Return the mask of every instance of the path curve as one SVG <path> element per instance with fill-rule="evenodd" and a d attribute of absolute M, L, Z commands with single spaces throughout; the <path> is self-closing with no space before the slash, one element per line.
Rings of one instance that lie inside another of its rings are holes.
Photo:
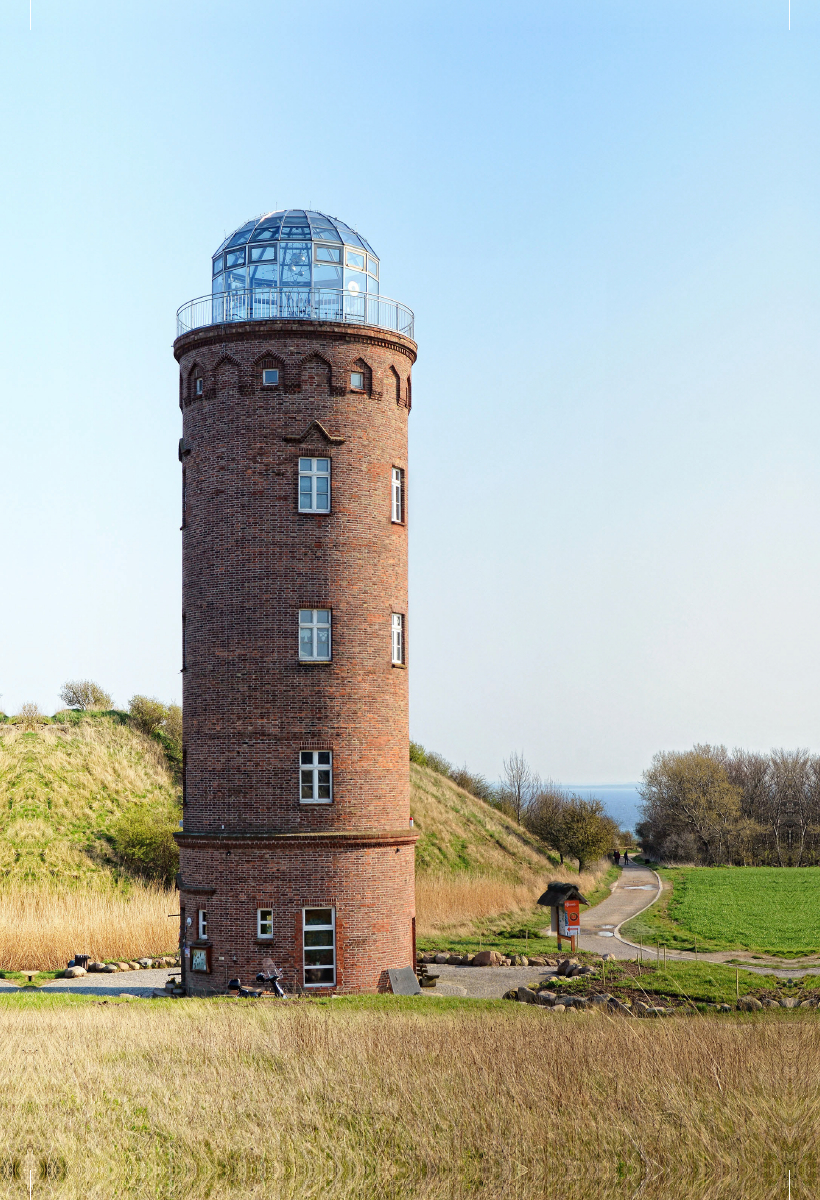
<path fill-rule="evenodd" d="M 621 935 L 621 926 L 648 909 L 660 898 L 664 886 L 656 872 L 646 866 L 630 863 L 623 871 L 610 896 L 599 904 L 582 912 L 579 948 L 601 954 L 609 953 L 620 959 L 635 959 L 642 948 Z M 667 960 L 709 962 L 734 965 L 753 973 L 786 977 L 799 977 L 809 974 L 820 974 L 820 966 L 783 965 L 783 960 L 771 960 L 770 965 L 739 961 L 742 951 L 728 951 L 696 954 L 690 951 L 666 950 Z M 643 947 L 644 955 L 652 954 L 652 947 Z"/>

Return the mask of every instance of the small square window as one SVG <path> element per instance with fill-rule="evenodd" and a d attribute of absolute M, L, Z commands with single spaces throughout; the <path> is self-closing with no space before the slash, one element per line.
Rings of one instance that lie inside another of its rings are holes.
<path fill-rule="evenodd" d="M 355 390 L 364 390 L 365 384 L 365 379 L 364 372 L 356 371 L 351 373 L 351 388 Z"/>
<path fill-rule="evenodd" d="M 303 909 L 303 925 L 304 983 L 306 987 L 327 986 L 335 986 L 336 981 L 335 960 L 335 909 Z"/>
<path fill-rule="evenodd" d="M 207 910 L 198 910 L 198 936 L 199 940 L 207 940 L 208 935 L 207 928 L 208 925 Z"/>
<path fill-rule="evenodd" d="M 273 913 L 272 909 L 257 909 L 257 936 L 260 938 L 273 938 Z"/>
<path fill-rule="evenodd" d="M 330 512 L 330 482 L 331 460 L 327 458 L 299 458 L 299 495 L 298 506 L 300 512 Z"/>
<path fill-rule="evenodd" d="M 300 751 L 300 804 L 330 804 L 332 800 L 332 754 L 328 751 Z"/>
<path fill-rule="evenodd" d="M 404 523 L 405 517 L 405 474 L 404 469 L 393 467 L 391 474 L 391 522 L 396 523 Z"/>
<path fill-rule="evenodd" d="M 367 271 L 378 279 L 378 261 L 374 258 L 368 255 L 367 260 Z"/>
<path fill-rule="evenodd" d="M 263 386 L 274 386 L 279 384 L 279 369 L 263 369 L 262 374 L 262 378 Z"/>
<path fill-rule="evenodd" d="M 228 269 L 245 265 L 245 249 L 244 247 L 240 250 L 229 251 L 226 255 L 226 268 Z"/>
<path fill-rule="evenodd" d="M 198 397 L 203 395 L 204 385 L 202 377 L 195 380 L 195 393 Z"/>
<path fill-rule="evenodd" d="M 331 610 L 299 610 L 299 658 L 303 661 L 328 661 L 331 657 Z"/>
<path fill-rule="evenodd" d="M 403 665 L 405 661 L 405 623 L 403 614 L 392 613 L 392 663 L 395 665 Z"/>
<path fill-rule="evenodd" d="M 277 252 L 276 244 L 272 245 L 254 246 L 250 248 L 250 262 L 276 262 Z"/>
<path fill-rule="evenodd" d="M 366 260 L 365 254 L 348 248 L 346 251 L 346 262 L 349 267 L 361 270 L 365 270 Z"/>
<path fill-rule="evenodd" d="M 213 260 L 213 275 L 215 276 L 221 273 L 223 269 L 223 256 L 221 255 Z"/>

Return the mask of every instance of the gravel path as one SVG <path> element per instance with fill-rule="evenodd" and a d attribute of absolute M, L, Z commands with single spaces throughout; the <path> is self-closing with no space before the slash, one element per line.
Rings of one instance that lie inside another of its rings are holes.
<path fill-rule="evenodd" d="M 104 974 L 93 973 L 74 979 L 56 979 L 42 985 L 41 991 L 71 994 L 109 996 L 123 994 L 141 997 L 150 997 L 154 989 L 163 989 L 168 978 L 174 975 L 179 978 L 179 968 L 162 968 Z"/>
<path fill-rule="evenodd" d="M 428 972 L 440 976 L 435 988 L 422 989 L 422 996 L 464 996 L 472 998 L 501 998 L 508 989 L 550 978 L 554 975 L 554 969 L 543 967 L 477 967 L 428 964 Z"/>

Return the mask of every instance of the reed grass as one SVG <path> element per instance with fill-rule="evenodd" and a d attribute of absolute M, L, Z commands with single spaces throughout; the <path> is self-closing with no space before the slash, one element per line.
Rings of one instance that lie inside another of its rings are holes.
<path fill-rule="evenodd" d="M 109 889 L 62 891 L 47 887 L 32 888 L 8 883 L 0 892 L 0 968 L 11 971 L 29 970 L 50 971 L 62 968 L 75 953 L 85 953 L 98 960 L 122 959 L 130 960 L 148 955 L 166 954 L 175 950 L 178 937 L 178 922 L 168 916 L 179 910 L 178 897 L 172 890 L 137 884 L 126 891 Z"/>
<path fill-rule="evenodd" d="M 31 1004 L 0 1000 L 0 1196 L 24 1195 L 31 1169 L 38 1194 L 53 1197 L 141 1196 L 184 1197 L 354 1197 L 559 1196 L 572 1200 L 641 1196 L 641 1200 L 756 1200 L 785 1194 L 786 1169 L 791 1168 L 793 1200 L 814 1195 L 820 1119 L 820 1021 L 811 1014 L 776 1014 L 730 1020 L 706 1017 L 647 1022 L 580 1014 L 571 1018 L 513 1004 L 380 998 L 248 1007 L 243 1002 L 143 1001 L 101 1007 L 39 998 Z"/>
<path fill-rule="evenodd" d="M 517 877 L 510 878 L 499 874 L 430 872 L 418 873 L 416 880 L 416 909 L 417 933 L 421 938 L 445 934 L 457 936 L 468 932 L 476 922 L 503 913 L 531 911 L 549 880 L 570 881 L 577 884 L 584 894 L 595 891 L 610 865 L 608 861 L 603 861 L 581 875 L 567 868 L 548 865 L 540 871 L 522 870 Z M 550 913 L 544 912 L 544 924 L 549 925 Z"/>

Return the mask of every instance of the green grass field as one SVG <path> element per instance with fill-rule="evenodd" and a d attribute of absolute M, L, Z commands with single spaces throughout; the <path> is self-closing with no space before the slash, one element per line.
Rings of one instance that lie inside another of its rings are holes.
<path fill-rule="evenodd" d="M 655 906 L 623 927 L 624 937 L 653 946 L 657 943 L 675 949 L 714 951 L 743 950 L 758 954 L 794 958 L 820 952 L 820 868 L 729 867 L 725 868 L 671 868 L 658 871 L 662 878 L 673 885 L 672 894 L 667 892 Z"/>

